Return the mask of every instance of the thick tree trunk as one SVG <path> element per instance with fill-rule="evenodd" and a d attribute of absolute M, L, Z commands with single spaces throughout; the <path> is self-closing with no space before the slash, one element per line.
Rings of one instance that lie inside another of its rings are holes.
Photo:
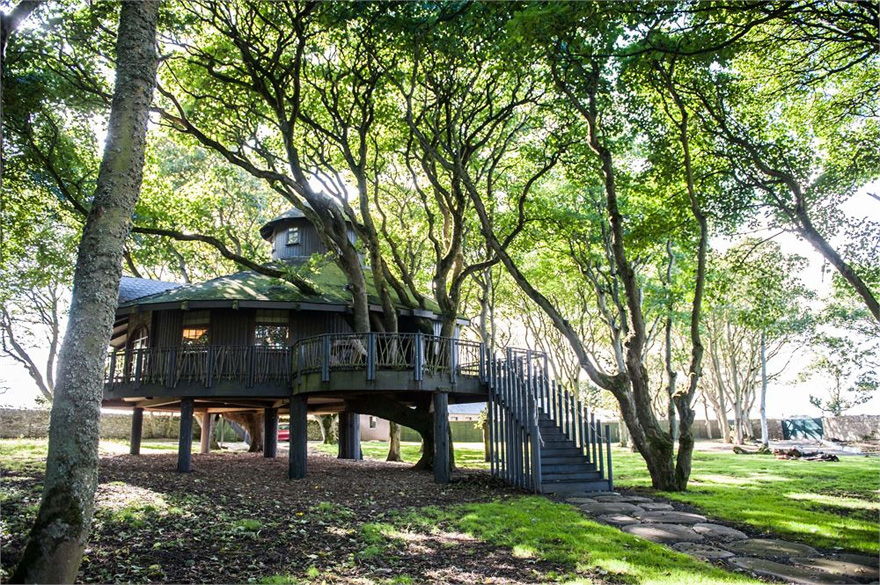
<path fill-rule="evenodd" d="M 338 416 L 334 414 L 335 415 L 320 415 L 317 417 L 322 431 L 322 443 L 332 445 L 337 443 L 338 437 L 336 423 Z"/>
<path fill-rule="evenodd" d="M 383 399 L 367 400 L 353 400 L 347 401 L 348 406 L 359 413 L 373 415 L 399 424 L 410 428 L 419 433 L 422 438 L 422 454 L 420 460 L 414 465 L 414 469 L 422 469 L 429 470 L 433 469 L 434 441 L 434 429 L 432 413 L 430 411 L 430 400 L 420 400 L 414 409 L 396 401 L 392 395 Z"/>
<path fill-rule="evenodd" d="M 263 431 L 264 425 L 262 413 L 256 412 L 245 412 L 243 413 L 227 413 L 223 416 L 231 421 L 236 422 L 246 429 L 249 435 L 249 447 L 248 452 L 262 452 L 263 448 Z"/>
<path fill-rule="evenodd" d="M 94 510 L 94 495 L 97 484 L 99 425 L 105 355 L 114 321 L 118 289 L 122 271 L 122 252 L 142 182 L 147 126 L 158 61 L 156 47 L 157 1 L 122 3 L 117 40 L 117 72 L 104 155 L 99 172 L 94 200 L 84 228 L 79 248 L 68 327 L 59 357 L 58 374 L 49 432 L 49 449 L 41 505 L 22 558 L 10 580 L 17 583 L 73 583 L 80 565 Z"/>
<path fill-rule="evenodd" d="M 389 450 L 386 461 L 391 461 L 398 462 L 402 460 L 400 454 L 400 428 L 397 422 L 390 421 L 389 430 Z"/>

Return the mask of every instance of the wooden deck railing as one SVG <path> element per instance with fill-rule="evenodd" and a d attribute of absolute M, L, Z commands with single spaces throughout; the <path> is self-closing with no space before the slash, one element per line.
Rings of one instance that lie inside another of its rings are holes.
<path fill-rule="evenodd" d="M 248 386 L 271 383 L 291 384 L 296 377 L 319 372 L 323 381 L 328 381 L 332 371 L 364 370 L 368 380 L 376 380 L 376 372 L 385 370 L 412 371 L 415 380 L 422 380 L 426 374 L 448 376 L 453 383 L 458 376 L 484 377 L 484 360 L 483 344 L 455 339 L 419 334 L 370 334 L 328 334 L 302 339 L 291 347 L 241 346 L 186 346 L 149 348 L 113 351 L 108 357 L 105 383 L 110 384 L 160 384 L 173 389 L 180 383 L 199 383 L 208 387 L 224 380 L 238 381 Z"/>

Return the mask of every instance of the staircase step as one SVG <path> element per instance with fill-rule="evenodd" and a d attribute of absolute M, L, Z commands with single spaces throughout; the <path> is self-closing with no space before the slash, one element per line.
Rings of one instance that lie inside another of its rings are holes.
<path fill-rule="evenodd" d="M 611 485 L 609 481 L 605 479 L 599 479 L 590 481 L 542 481 L 541 490 L 544 493 L 562 493 L 585 492 L 594 492 L 611 491 Z"/>
<path fill-rule="evenodd" d="M 572 481 L 576 480 L 581 481 L 601 479 L 602 475 L 597 471 L 572 470 L 560 471 L 545 471 L 542 466 L 542 481 Z"/>
<path fill-rule="evenodd" d="M 581 451 L 570 443 L 566 444 L 560 442 L 557 447 L 555 444 L 546 444 L 541 450 L 541 457 L 555 457 L 578 456 L 582 455 Z"/>
<path fill-rule="evenodd" d="M 586 457 L 580 454 L 562 455 L 553 456 L 545 455 L 542 450 L 541 457 L 541 465 L 558 465 L 565 464 L 578 465 L 582 466 L 591 464 Z"/>
<path fill-rule="evenodd" d="M 594 465 L 585 463 L 572 464 L 570 463 L 559 463 L 555 464 L 542 461 L 541 466 L 542 474 L 569 473 L 597 473 L 597 469 Z"/>

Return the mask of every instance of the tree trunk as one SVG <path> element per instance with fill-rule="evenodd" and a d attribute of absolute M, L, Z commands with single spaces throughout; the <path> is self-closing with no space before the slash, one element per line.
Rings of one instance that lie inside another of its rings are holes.
<path fill-rule="evenodd" d="M 263 429 L 264 425 L 262 412 L 244 412 L 242 413 L 225 413 L 224 417 L 231 421 L 236 422 L 246 429 L 249 435 L 249 447 L 248 452 L 262 452 L 263 448 Z"/>
<path fill-rule="evenodd" d="M 142 181 L 147 127 L 158 62 L 156 50 L 156 28 L 159 2 L 146 1 L 122 3 L 117 40 L 117 71 L 105 149 L 92 206 L 84 227 L 79 248 L 68 327 L 59 357 L 58 373 L 49 431 L 49 447 L 41 505 L 22 557 L 10 581 L 18 583 L 72 583 L 76 577 L 91 525 L 97 480 L 100 407 L 102 398 L 105 354 L 111 335 L 122 268 L 122 253 Z"/>
<path fill-rule="evenodd" d="M 323 444 L 333 445 L 337 443 L 337 437 L 338 437 L 335 423 L 338 417 L 335 415 L 320 415 L 317 417 L 319 422 L 322 433 L 322 440 Z"/>
<path fill-rule="evenodd" d="M 390 421 L 389 428 L 390 428 L 389 435 L 390 440 L 389 445 L 389 450 L 386 461 L 391 461 L 398 462 L 402 460 L 400 454 L 400 428 L 397 422 Z"/>
<path fill-rule="evenodd" d="M 434 437 L 433 418 L 430 409 L 430 399 L 420 399 L 414 409 L 396 401 L 393 396 L 369 400 L 358 399 L 346 401 L 350 408 L 359 413 L 373 415 L 399 424 L 410 428 L 419 433 L 422 438 L 422 445 L 423 449 L 420 460 L 414 465 L 414 469 L 422 469 L 429 470 L 433 469 Z"/>
<path fill-rule="evenodd" d="M 761 431 L 761 442 L 763 447 L 769 447 L 769 433 L 766 412 L 766 399 L 768 382 L 766 364 L 767 360 L 766 355 L 766 338 L 762 331 L 761 338 L 761 384 L 760 407 Z"/>

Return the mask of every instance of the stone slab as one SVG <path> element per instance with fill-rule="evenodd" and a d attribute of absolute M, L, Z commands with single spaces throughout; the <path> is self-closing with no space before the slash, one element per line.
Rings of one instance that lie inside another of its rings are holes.
<path fill-rule="evenodd" d="M 670 511 L 674 509 L 672 505 L 664 503 L 649 502 L 651 503 L 640 503 L 639 505 L 647 511 Z"/>
<path fill-rule="evenodd" d="M 705 560 L 711 560 L 724 559 L 735 556 L 734 554 L 721 548 L 705 544 L 689 542 L 681 542 L 673 545 L 673 547 L 680 552 Z"/>
<path fill-rule="evenodd" d="M 726 560 L 731 565 L 760 575 L 773 577 L 791 583 L 810 585 L 842 584 L 851 583 L 849 579 L 820 571 L 816 571 L 793 565 L 788 565 L 765 559 L 750 557 L 736 557 Z"/>
<path fill-rule="evenodd" d="M 636 524 L 640 521 L 630 516 L 623 514 L 608 514 L 599 516 L 595 519 L 604 523 L 616 525 L 621 525 Z"/>
<path fill-rule="evenodd" d="M 730 541 L 737 540 L 743 540 L 748 538 L 747 534 L 733 528 L 717 524 L 709 523 L 699 523 L 694 525 L 694 530 L 698 533 L 702 534 L 708 538 L 714 540 Z"/>
<path fill-rule="evenodd" d="M 597 502 L 590 504 L 590 503 L 581 505 L 580 509 L 588 513 L 595 515 L 599 515 L 621 513 L 630 514 L 643 512 L 643 509 L 636 505 L 623 502 Z"/>
<path fill-rule="evenodd" d="M 635 515 L 643 522 L 650 523 L 677 524 L 694 524 L 706 522 L 706 517 L 700 515 L 683 512 L 671 511 L 653 511 L 640 513 Z"/>
<path fill-rule="evenodd" d="M 577 505 L 584 504 L 589 504 L 596 503 L 596 500 L 592 498 L 582 497 L 569 497 L 571 498 L 566 498 L 566 502 Z"/>
<path fill-rule="evenodd" d="M 791 559 L 793 563 L 808 570 L 819 571 L 854 580 L 866 580 L 870 579 L 877 580 L 880 576 L 877 564 L 877 559 L 865 556 L 858 560 L 859 555 L 846 555 L 851 557 L 847 560 L 837 557 L 796 557 Z"/>
<path fill-rule="evenodd" d="M 623 526 L 621 530 L 657 543 L 670 544 L 685 542 L 695 542 L 703 540 L 703 536 L 698 534 L 689 526 L 677 524 L 669 524 L 654 523 L 650 524 L 635 524 Z"/>
<path fill-rule="evenodd" d="M 728 548 L 740 554 L 757 556 L 762 557 L 791 557 L 795 556 L 802 557 L 807 556 L 809 557 L 818 556 L 818 552 L 813 548 L 806 545 L 781 540 L 771 539 L 747 539 L 729 544 Z"/>
<path fill-rule="evenodd" d="M 653 500 L 649 498 L 641 496 L 607 495 L 603 496 L 596 496 L 594 499 L 599 502 L 618 502 L 635 503 L 639 504 L 645 502 L 653 502 Z"/>

